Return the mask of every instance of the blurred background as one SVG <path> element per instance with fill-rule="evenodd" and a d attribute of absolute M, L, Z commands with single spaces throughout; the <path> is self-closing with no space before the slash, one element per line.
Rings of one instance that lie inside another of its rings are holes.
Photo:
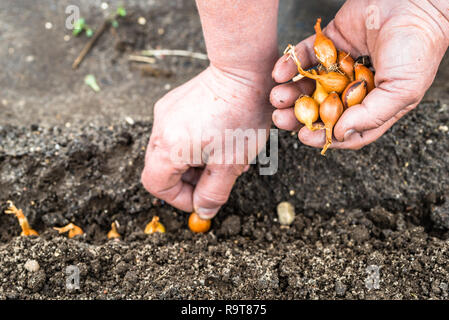
<path fill-rule="evenodd" d="M 81 0 L 41 0 L 37 1 L 21 0 L 10 1 L 0 0 L 0 11 L 0 124 L 29 125 L 35 123 L 41 125 L 80 122 L 107 123 L 128 118 L 152 121 L 152 107 L 155 101 L 172 88 L 179 85 L 194 76 L 207 66 L 207 61 L 187 58 L 169 57 L 157 60 L 147 71 L 141 63 L 128 62 L 129 55 L 144 49 L 181 49 L 205 53 L 205 47 L 194 0 L 138 0 L 126 1 L 125 6 L 128 14 L 116 29 L 105 31 L 77 70 L 72 70 L 71 65 L 89 39 L 83 34 L 76 37 L 65 26 L 67 5 L 79 6 L 81 16 L 93 30 L 99 29 L 106 17 L 124 3 L 119 1 Z M 281 52 L 288 43 L 296 43 L 313 33 L 313 25 L 317 16 L 321 16 L 327 25 L 344 1 L 330 0 L 303 1 L 297 0 L 281 0 L 279 15 L 279 47 Z M 428 96 L 448 99 L 449 83 L 448 58 L 440 69 L 440 73 Z M 96 93 L 84 83 L 84 77 L 88 74 L 94 75 L 102 91 Z"/>

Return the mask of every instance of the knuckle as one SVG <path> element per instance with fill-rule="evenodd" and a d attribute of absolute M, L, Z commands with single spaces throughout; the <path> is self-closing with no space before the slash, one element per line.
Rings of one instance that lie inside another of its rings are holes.
<path fill-rule="evenodd" d="M 155 115 L 159 112 L 162 107 L 163 109 L 163 105 L 160 101 L 160 100 L 156 102 L 154 106 L 153 111 L 154 115 Z"/>
<path fill-rule="evenodd" d="M 221 206 L 225 204 L 230 196 L 227 194 L 220 193 L 209 190 L 199 190 L 197 195 L 199 200 L 202 201 L 206 202 L 209 204 L 217 205 Z"/>
<path fill-rule="evenodd" d="M 243 165 L 232 165 L 230 166 L 225 166 L 223 169 L 226 174 L 230 176 L 238 177 L 243 173 L 245 166 Z"/>
<path fill-rule="evenodd" d="M 384 119 L 379 117 L 377 117 L 372 120 L 372 124 L 371 128 L 377 128 L 381 126 L 386 123 L 387 120 L 388 122 L 388 119 Z"/>
<path fill-rule="evenodd" d="M 157 196 L 158 192 L 157 188 L 155 188 L 155 184 L 149 171 L 145 167 L 141 175 L 141 182 L 145 189 L 150 193 L 156 196 Z"/>

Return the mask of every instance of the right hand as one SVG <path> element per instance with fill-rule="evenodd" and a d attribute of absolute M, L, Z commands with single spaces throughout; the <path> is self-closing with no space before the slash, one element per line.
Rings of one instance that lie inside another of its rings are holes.
<path fill-rule="evenodd" d="M 211 66 L 194 78 L 168 93 L 156 103 L 154 110 L 154 124 L 146 155 L 145 164 L 141 179 L 144 186 L 150 193 L 179 209 L 190 212 L 194 210 L 204 219 L 211 219 L 226 201 L 236 180 L 248 167 L 249 163 L 265 145 L 266 141 L 258 141 L 258 147 L 255 154 L 248 154 L 247 150 L 236 150 L 233 157 L 244 156 L 244 162 L 236 164 L 217 164 L 212 161 L 193 164 L 192 159 L 184 163 L 172 160 L 171 153 L 181 147 L 199 145 L 202 152 L 209 142 L 203 138 L 214 132 L 218 132 L 224 137 L 224 129 L 264 129 L 270 132 L 272 108 L 267 98 L 273 83 L 269 74 L 234 70 L 230 72 Z"/>

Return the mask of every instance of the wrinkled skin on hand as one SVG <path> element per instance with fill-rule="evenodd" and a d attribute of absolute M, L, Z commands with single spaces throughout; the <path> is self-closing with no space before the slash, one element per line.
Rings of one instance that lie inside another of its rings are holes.
<path fill-rule="evenodd" d="M 156 103 L 154 110 L 154 124 L 146 155 L 145 166 L 142 176 L 142 183 L 148 191 L 157 197 L 182 210 L 190 212 L 194 210 L 203 218 L 211 219 L 227 200 L 235 180 L 249 167 L 247 165 L 257 154 L 249 154 L 245 148 L 236 150 L 233 158 L 241 155 L 244 159 L 244 163 L 226 165 L 214 163 L 213 157 L 209 158 L 208 163 L 193 163 L 193 157 L 184 163 L 173 160 L 172 152 L 180 147 L 199 145 L 202 152 L 211 141 L 209 136 L 217 132 L 223 134 L 225 129 L 269 129 L 271 124 L 271 116 L 273 109 L 269 102 L 268 96 L 273 84 L 268 72 L 259 74 L 246 71 L 226 70 L 211 66 L 200 74 L 185 84 L 171 91 Z M 259 153 L 266 142 L 266 138 L 259 142 Z"/>
<path fill-rule="evenodd" d="M 332 144 L 331 148 L 358 149 L 374 141 L 384 134 L 391 126 L 408 112 L 417 106 L 434 80 L 437 70 L 449 44 L 449 17 L 436 5 L 437 1 L 401 0 L 397 1 L 383 0 L 374 1 L 362 0 L 348 0 L 325 29 L 324 33 L 333 40 L 337 48 L 350 53 L 353 58 L 364 55 L 370 55 L 376 72 L 375 77 L 376 88 L 363 100 L 362 104 L 354 106 L 345 111 L 335 126 L 334 133 L 336 139 Z M 325 134 L 323 130 L 312 132 L 305 127 L 301 127 L 294 115 L 292 106 L 301 93 L 311 94 L 314 86 L 310 80 L 305 79 L 295 83 L 282 84 L 273 88 L 269 99 L 277 109 L 273 114 L 273 121 L 280 129 L 291 130 L 299 130 L 298 136 L 302 143 L 321 149 L 325 142 Z M 292 59 L 287 60 L 287 56 L 283 56 L 278 61 L 273 71 L 273 79 L 280 84 L 287 81 L 298 73 Z M 309 68 L 317 64 L 313 49 L 314 35 L 296 45 L 296 53 L 304 68 Z"/>

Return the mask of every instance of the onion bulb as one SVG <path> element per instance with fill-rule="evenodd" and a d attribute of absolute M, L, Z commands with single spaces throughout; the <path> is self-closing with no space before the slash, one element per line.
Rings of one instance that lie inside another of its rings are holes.
<path fill-rule="evenodd" d="M 196 212 L 192 212 L 188 220 L 188 225 L 191 231 L 195 233 L 203 233 L 207 232 L 210 228 L 211 224 L 211 220 L 207 220 L 200 218 L 198 214 Z"/>
<path fill-rule="evenodd" d="M 76 236 L 81 235 L 84 233 L 82 229 L 74 224 L 73 223 L 69 223 L 69 224 L 61 228 L 55 227 L 53 229 L 58 231 L 61 234 L 67 232 L 68 232 L 68 238 L 72 238 Z"/>
<path fill-rule="evenodd" d="M 119 239 L 121 237 L 117 230 L 118 222 L 114 221 L 111 225 L 111 230 L 108 232 L 107 237 L 109 239 Z"/>
<path fill-rule="evenodd" d="M 152 220 L 146 225 L 144 232 L 146 234 L 152 234 L 157 232 L 161 233 L 165 233 L 165 227 L 159 222 L 159 218 L 158 216 L 154 216 Z"/>
<path fill-rule="evenodd" d="M 284 53 L 290 54 L 294 61 L 297 66 L 299 73 L 304 76 L 318 81 L 327 92 L 333 92 L 342 93 L 349 83 L 349 79 L 344 75 L 338 72 L 332 71 L 322 75 L 317 75 L 302 69 L 299 59 L 297 57 L 293 46 L 289 45 Z"/>
<path fill-rule="evenodd" d="M 295 115 L 299 122 L 303 123 L 309 130 L 314 131 L 313 123 L 317 121 L 319 116 L 319 106 L 317 102 L 312 98 L 308 96 L 304 95 L 298 99 L 295 103 L 294 111 Z"/>
<path fill-rule="evenodd" d="M 318 104 L 318 105 L 320 104 L 327 98 L 328 94 L 327 92 L 317 80 L 316 83 L 316 88 L 313 94 L 313 98 Z M 312 73 L 316 75 L 317 74 L 315 70 L 312 70 Z"/>
<path fill-rule="evenodd" d="M 366 81 L 367 85 L 367 93 L 371 92 L 375 87 L 374 78 L 373 72 L 367 67 L 362 64 L 358 64 L 356 63 L 354 68 L 355 72 L 355 79 L 358 80 L 362 80 Z"/>
<path fill-rule="evenodd" d="M 339 52 L 338 50 L 338 66 L 341 71 L 351 80 L 349 81 L 354 81 L 354 61 L 350 54 L 340 50 Z"/>
<path fill-rule="evenodd" d="M 330 70 L 334 70 L 337 60 L 337 51 L 333 42 L 327 37 L 323 33 L 321 27 L 321 18 L 318 18 L 316 23 L 314 27 L 316 34 L 316 38 L 314 44 L 314 49 L 316 56 L 319 61 L 326 69 Z"/>
<path fill-rule="evenodd" d="M 345 108 L 348 108 L 361 103 L 365 97 L 367 93 L 367 85 L 366 81 L 362 80 L 357 80 L 350 83 L 342 94 L 342 101 Z"/>
<path fill-rule="evenodd" d="M 326 131 L 326 142 L 321 152 L 324 156 L 328 148 L 332 143 L 333 128 L 336 123 L 340 117 L 344 110 L 342 102 L 339 97 L 337 93 L 330 93 L 328 97 L 324 100 L 319 109 L 320 117 L 324 124 L 324 128 Z"/>

